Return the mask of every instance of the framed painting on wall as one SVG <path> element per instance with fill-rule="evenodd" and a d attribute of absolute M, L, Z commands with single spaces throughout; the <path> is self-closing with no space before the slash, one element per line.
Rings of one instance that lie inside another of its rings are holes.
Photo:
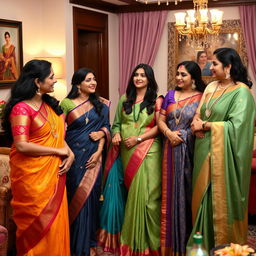
<path fill-rule="evenodd" d="M 6 20 L 0 19 L 0 87 L 6 87 L 14 84 L 14 83 L 18 78 L 20 74 L 23 63 L 22 39 L 22 22 L 18 21 Z"/>
<path fill-rule="evenodd" d="M 245 44 L 241 28 L 240 20 L 224 20 L 221 30 L 218 36 L 213 39 L 209 44 L 202 47 L 196 47 L 192 45 L 185 39 L 180 40 L 177 32 L 175 28 L 174 23 L 168 23 L 168 89 L 175 88 L 175 80 L 176 68 L 177 64 L 183 61 L 188 60 L 199 62 L 198 57 L 203 51 L 207 58 L 207 64 L 211 65 L 211 60 L 215 49 L 224 47 L 233 48 L 238 52 L 244 64 L 247 66 L 247 57 Z M 203 76 L 203 80 L 208 83 L 214 79 L 209 75 L 211 74 L 204 75 L 202 71 Z"/>

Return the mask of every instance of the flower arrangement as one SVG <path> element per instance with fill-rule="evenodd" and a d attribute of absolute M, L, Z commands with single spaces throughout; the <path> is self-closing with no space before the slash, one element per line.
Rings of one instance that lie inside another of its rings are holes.
<path fill-rule="evenodd" d="M 215 251 L 214 254 L 216 256 L 243 256 L 252 255 L 252 256 L 256 255 L 255 251 L 247 245 L 243 245 L 235 244 L 231 243 L 230 246 L 227 246 L 221 249 Z"/>

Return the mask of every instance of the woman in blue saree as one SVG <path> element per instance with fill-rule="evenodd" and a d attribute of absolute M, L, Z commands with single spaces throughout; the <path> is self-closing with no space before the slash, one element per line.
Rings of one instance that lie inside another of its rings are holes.
<path fill-rule="evenodd" d="M 177 65 L 176 81 L 177 83 L 175 90 L 170 90 L 165 97 L 160 112 L 159 123 L 159 127 L 165 136 L 162 169 L 162 194 L 161 217 L 161 255 L 166 256 L 174 255 L 179 256 L 185 255 L 186 251 L 186 244 L 192 228 L 191 205 L 192 180 L 194 137 L 191 130 L 190 125 L 199 103 L 205 86 L 202 80 L 200 67 L 194 61 L 185 61 Z"/>
<path fill-rule="evenodd" d="M 96 255 L 96 249 L 97 244 L 96 237 L 96 233 L 99 223 L 99 203 L 101 192 L 102 162 L 102 158 L 104 146 L 109 138 L 109 129 L 110 127 L 108 118 L 109 114 L 109 102 L 105 99 L 97 97 L 95 93 L 97 84 L 94 73 L 88 69 L 83 68 L 75 72 L 72 78 L 72 88 L 66 99 L 61 102 L 61 106 L 66 116 L 67 127 L 66 140 L 67 143 L 75 154 L 75 160 L 67 177 L 67 186 L 69 206 L 70 234 L 71 255 L 82 256 Z"/>

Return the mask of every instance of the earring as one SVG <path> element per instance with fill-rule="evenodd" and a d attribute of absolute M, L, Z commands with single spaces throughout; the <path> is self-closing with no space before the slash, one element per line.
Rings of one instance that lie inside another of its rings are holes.
<path fill-rule="evenodd" d="M 196 88 L 195 82 L 196 81 L 192 80 L 192 85 L 191 86 L 192 90 L 195 90 Z"/>
<path fill-rule="evenodd" d="M 40 96 L 42 95 L 40 91 L 40 88 L 38 88 L 36 92 L 37 95 Z"/>
<path fill-rule="evenodd" d="M 225 79 L 230 79 L 230 71 L 225 71 Z"/>

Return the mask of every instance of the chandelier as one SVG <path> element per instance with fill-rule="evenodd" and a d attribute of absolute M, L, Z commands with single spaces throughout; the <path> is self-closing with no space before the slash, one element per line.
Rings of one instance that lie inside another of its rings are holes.
<path fill-rule="evenodd" d="M 221 28 L 222 22 L 223 11 L 215 9 L 210 10 L 211 17 L 211 21 L 209 23 L 208 16 L 208 11 L 207 7 L 208 3 L 208 0 L 193 0 L 194 5 L 194 9 L 190 10 L 186 12 L 179 12 L 174 14 L 175 16 L 176 22 L 175 26 L 179 35 L 179 41 L 184 37 L 188 40 L 190 44 L 200 47 L 206 46 L 209 42 L 211 35 L 216 36 L 219 32 Z"/>
<path fill-rule="evenodd" d="M 170 2 L 174 2 L 176 6 L 178 3 L 179 2 L 177 1 L 182 2 L 182 0 L 136 0 L 136 1 L 141 2 L 146 4 L 151 3 L 158 3 L 159 6 L 162 2 L 166 2 L 167 7 L 168 6 Z"/>

